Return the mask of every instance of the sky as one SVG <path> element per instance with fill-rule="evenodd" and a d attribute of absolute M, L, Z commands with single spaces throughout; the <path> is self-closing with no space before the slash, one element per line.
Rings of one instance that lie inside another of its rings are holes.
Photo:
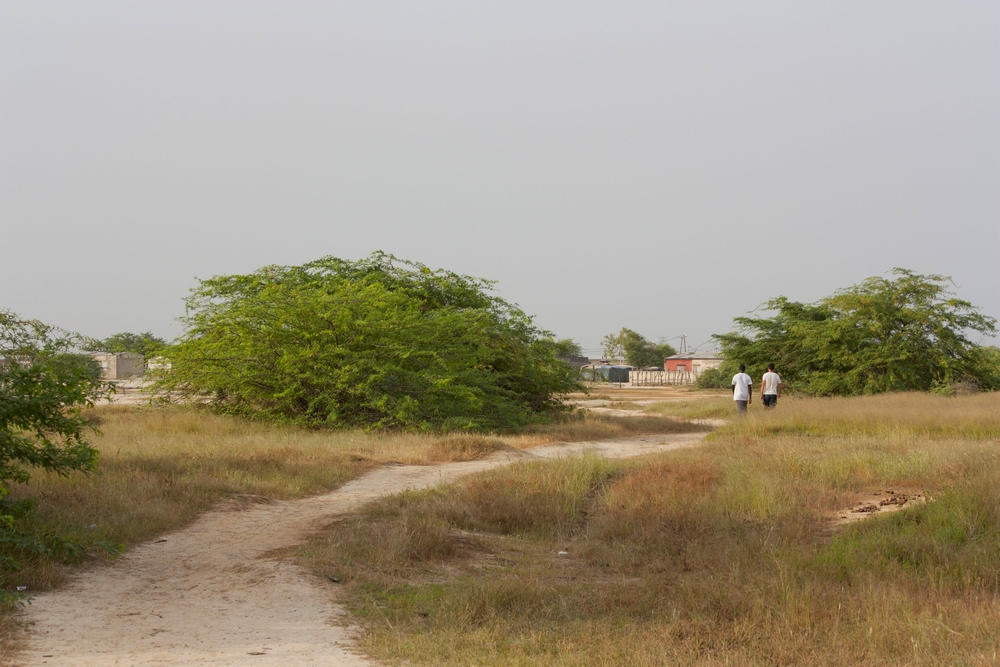
<path fill-rule="evenodd" d="M 779 295 L 810 302 L 895 267 L 953 276 L 959 296 L 1000 318 L 1000 3 L 992 2 L 386 2 L 87 2 L 1 2 L 0 7 L 0 308 L 95 337 L 149 330 L 170 340 L 183 333 L 184 298 L 199 279 L 334 256 L 356 260 L 380 250 L 427 265 L 496 280 L 498 294 L 534 315 L 539 326 L 577 341 L 596 357 L 602 336 L 627 326 L 648 338 L 709 348 L 711 334 L 731 330 L 732 319 Z"/>

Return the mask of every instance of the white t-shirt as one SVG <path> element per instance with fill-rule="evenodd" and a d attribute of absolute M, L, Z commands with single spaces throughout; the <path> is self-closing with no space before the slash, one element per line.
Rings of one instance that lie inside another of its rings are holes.
<path fill-rule="evenodd" d="M 746 401 L 750 399 L 750 390 L 752 383 L 751 377 L 745 373 L 738 373 L 733 377 L 732 384 L 735 388 L 734 395 L 734 400 L 739 401 Z"/>
<path fill-rule="evenodd" d="M 778 395 L 778 387 L 781 383 L 781 379 L 777 373 L 769 371 L 762 376 L 762 393 L 765 395 Z"/>

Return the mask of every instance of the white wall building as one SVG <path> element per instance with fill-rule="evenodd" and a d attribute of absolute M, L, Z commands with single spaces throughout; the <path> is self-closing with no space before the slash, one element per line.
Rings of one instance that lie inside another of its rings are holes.
<path fill-rule="evenodd" d="M 103 380 L 120 380 L 142 375 L 145 369 L 143 355 L 127 353 L 118 354 L 114 353 L 92 353 L 92 357 L 101 367 Z"/>

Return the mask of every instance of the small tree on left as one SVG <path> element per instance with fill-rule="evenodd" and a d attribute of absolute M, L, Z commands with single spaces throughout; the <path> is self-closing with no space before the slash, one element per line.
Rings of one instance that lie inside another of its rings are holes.
<path fill-rule="evenodd" d="M 83 413 L 84 408 L 93 406 L 95 400 L 110 393 L 112 387 L 101 379 L 100 368 L 90 357 L 73 352 L 82 341 L 79 336 L 44 324 L 36 320 L 26 320 L 8 311 L 0 311 L 0 544 L 4 547 L 0 556 L 0 570 L 11 567 L 10 547 L 22 548 L 26 545 L 15 528 L 15 516 L 23 513 L 24 505 L 9 499 L 10 483 L 27 483 L 33 469 L 45 469 L 64 476 L 76 471 L 91 471 L 96 468 L 98 453 L 86 440 L 91 426 Z"/>

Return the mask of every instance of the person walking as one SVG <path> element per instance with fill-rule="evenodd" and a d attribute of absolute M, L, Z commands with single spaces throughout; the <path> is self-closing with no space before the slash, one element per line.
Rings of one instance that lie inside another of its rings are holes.
<path fill-rule="evenodd" d="M 769 409 L 776 406 L 778 397 L 780 396 L 781 386 L 782 383 L 780 377 L 774 370 L 774 363 L 769 363 L 767 367 L 767 371 L 763 376 L 761 386 L 761 400 L 765 408 Z"/>
<path fill-rule="evenodd" d="M 734 401 L 736 402 L 739 415 L 745 414 L 748 406 L 752 400 L 751 390 L 752 380 L 750 376 L 745 373 L 745 364 L 740 364 L 739 371 L 732 379 L 732 388 Z"/>

